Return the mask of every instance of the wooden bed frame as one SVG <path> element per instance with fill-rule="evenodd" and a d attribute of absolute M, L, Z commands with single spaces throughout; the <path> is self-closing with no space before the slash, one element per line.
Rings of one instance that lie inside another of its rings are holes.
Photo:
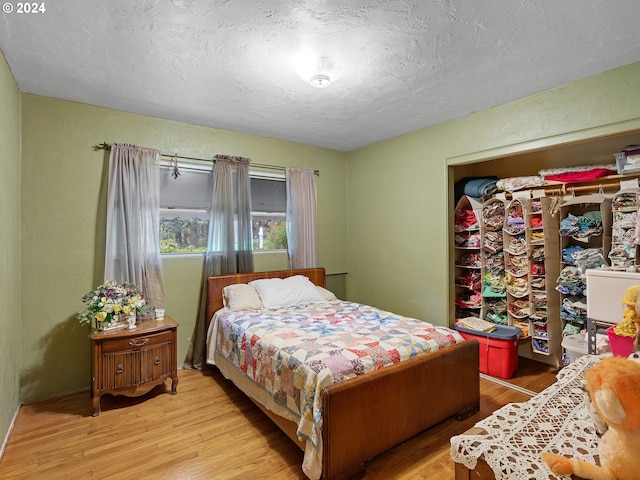
<path fill-rule="evenodd" d="M 421 355 L 410 360 L 335 384 L 322 390 L 323 422 L 322 428 L 323 442 L 322 479 L 345 479 L 364 474 L 366 461 L 445 419 L 452 416 L 462 419 L 478 411 L 480 395 L 479 386 L 479 343 L 475 340 L 468 340 L 447 348 Z M 207 291 L 207 319 L 211 319 L 214 312 L 222 307 L 222 289 L 227 285 L 267 278 L 284 278 L 295 275 L 305 275 L 316 285 L 325 287 L 325 272 L 323 268 L 248 273 L 209 277 Z M 278 416 L 256 403 L 297 445 L 304 449 L 304 444 L 296 436 L 296 424 Z"/>

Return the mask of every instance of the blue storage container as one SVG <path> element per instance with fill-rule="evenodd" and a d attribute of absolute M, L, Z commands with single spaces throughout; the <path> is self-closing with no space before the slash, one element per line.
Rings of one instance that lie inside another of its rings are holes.
<path fill-rule="evenodd" d="M 522 334 L 521 330 L 517 327 L 505 325 L 496 325 L 496 329 L 491 332 L 485 332 L 476 330 L 468 329 L 455 323 L 454 328 L 459 331 L 475 335 L 492 338 L 501 339 L 512 339 L 519 338 Z"/>

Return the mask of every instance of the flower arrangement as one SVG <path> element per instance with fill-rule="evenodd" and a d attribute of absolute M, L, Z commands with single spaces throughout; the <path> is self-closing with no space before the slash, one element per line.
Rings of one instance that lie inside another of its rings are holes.
<path fill-rule="evenodd" d="M 80 324 L 92 324 L 94 319 L 96 327 L 119 320 L 120 313 L 126 316 L 140 314 L 144 314 L 149 311 L 149 307 L 142 293 L 137 285 L 128 283 L 120 284 L 114 281 L 110 280 L 99 286 L 94 290 L 89 292 L 82 297 L 82 301 L 87 305 L 84 309 L 78 313 L 77 318 Z"/>

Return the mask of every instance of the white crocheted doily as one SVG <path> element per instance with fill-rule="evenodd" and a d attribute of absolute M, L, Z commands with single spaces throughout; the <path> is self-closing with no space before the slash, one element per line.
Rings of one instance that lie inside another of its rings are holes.
<path fill-rule="evenodd" d="M 558 477 L 553 475 L 541 458 L 541 452 L 548 451 L 582 459 L 588 462 L 598 464 L 598 437 L 595 425 L 588 412 L 584 402 L 584 372 L 597 363 L 602 358 L 594 355 L 587 355 L 578 358 L 559 372 L 557 382 L 526 402 L 506 405 L 475 425 L 488 433 L 479 435 L 464 434 L 452 437 L 450 453 L 454 461 L 471 469 L 475 468 L 478 458 L 482 457 L 493 470 L 496 480 L 545 480 L 569 477 Z"/>

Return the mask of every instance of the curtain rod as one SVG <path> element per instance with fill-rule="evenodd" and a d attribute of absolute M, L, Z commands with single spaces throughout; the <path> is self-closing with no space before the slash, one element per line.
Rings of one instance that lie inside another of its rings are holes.
<path fill-rule="evenodd" d="M 174 153 L 170 152 L 160 151 L 160 155 L 171 159 L 176 158 L 187 160 L 193 160 L 198 161 L 209 162 L 215 164 L 215 158 L 206 158 Z M 281 171 L 285 171 L 285 167 L 281 166 L 273 165 L 250 163 L 250 166 L 260 168 L 277 170 Z M 93 146 L 94 150 L 110 150 L 111 146 L 108 142 L 104 142 Z M 319 175 L 319 170 L 314 170 L 314 175 Z"/>

